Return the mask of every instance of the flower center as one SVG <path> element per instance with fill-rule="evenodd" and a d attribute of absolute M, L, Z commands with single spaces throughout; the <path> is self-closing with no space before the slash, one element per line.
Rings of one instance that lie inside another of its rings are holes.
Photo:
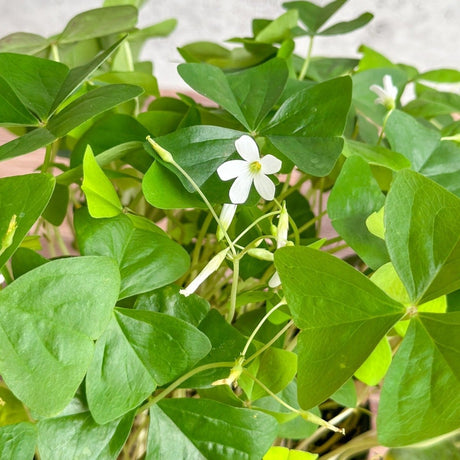
<path fill-rule="evenodd" d="M 254 174 L 258 173 L 260 170 L 262 166 L 260 162 L 259 161 L 255 161 L 251 163 L 250 162 L 249 168 L 250 172 Z"/>

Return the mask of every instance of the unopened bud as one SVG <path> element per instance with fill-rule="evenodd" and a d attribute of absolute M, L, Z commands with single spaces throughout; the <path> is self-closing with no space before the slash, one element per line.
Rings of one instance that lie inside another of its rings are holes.
<path fill-rule="evenodd" d="M 224 238 L 224 234 L 228 229 L 234 217 L 237 208 L 237 204 L 224 204 L 221 213 L 219 217 L 220 223 L 217 230 L 216 235 L 219 242 Z"/>
<path fill-rule="evenodd" d="M 171 153 L 162 147 L 149 136 L 147 136 L 147 140 L 153 148 L 158 154 L 161 158 L 164 161 L 168 163 L 175 163 Z"/>
<path fill-rule="evenodd" d="M 273 253 L 265 249 L 261 248 L 252 248 L 247 251 L 249 255 L 257 259 L 271 262 L 275 259 Z"/>

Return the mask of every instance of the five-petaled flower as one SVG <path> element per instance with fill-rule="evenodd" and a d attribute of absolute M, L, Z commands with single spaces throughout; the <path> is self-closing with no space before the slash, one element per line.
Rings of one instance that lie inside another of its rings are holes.
<path fill-rule="evenodd" d="M 258 194 L 266 200 L 273 200 L 275 193 L 275 185 L 267 175 L 276 173 L 281 169 L 282 162 L 272 155 L 267 155 L 262 158 L 260 156 L 258 147 L 254 139 L 247 135 L 244 135 L 235 141 L 236 150 L 243 160 L 229 160 L 218 167 L 217 172 L 220 178 L 225 181 L 237 178 L 230 188 L 229 196 L 232 203 L 237 204 L 243 203 L 247 200 L 253 181 Z"/>
<path fill-rule="evenodd" d="M 398 88 L 393 84 L 391 75 L 386 74 L 383 78 L 383 87 L 374 84 L 370 86 L 370 90 L 377 94 L 379 98 L 375 99 L 375 104 L 382 104 L 387 110 L 391 110 L 395 108 L 395 102 L 398 92 Z"/>

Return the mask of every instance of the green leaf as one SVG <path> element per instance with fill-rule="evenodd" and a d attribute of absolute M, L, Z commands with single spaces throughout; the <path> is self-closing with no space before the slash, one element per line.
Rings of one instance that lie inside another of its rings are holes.
<path fill-rule="evenodd" d="M 334 393 L 329 397 L 333 400 L 339 404 L 345 407 L 357 407 L 357 393 L 353 378 L 350 378 Z"/>
<path fill-rule="evenodd" d="M 297 372 L 297 355 L 286 350 L 275 348 L 269 348 L 252 362 L 248 368 L 248 372 L 259 380 L 275 394 L 284 389 L 293 379 Z M 262 397 L 267 395 L 266 391 L 244 373 L 238 380 L 239 386 L 244 390 L 248 399 L 254 401 Z"/>
<path fill-rule="evenodd" d="M 426 80 L 439 83 L 456 83 L 460 82 L 460 71 L 455 69 L 438 69 L 425 72 L 418 75 L 417 79 L 422 80 Z"/>
<path fill-rule="evenodd" d="M 389 69 L 392 68 L 396 68 L 396 65 L 394 64 L 387 58 L 382 54 L 375 50 L 365 45 L 361 45 L 357 50 L 364 55 L 359 62 L 359 71 L 362 72 L 366 70 L 373 69 L 385 68 Z"/>
<path fill-rule="evenodd" d="M 134 308 L 141 310 L 147 310 L 166 314 L 177 318 L 187 322 L 197 327 L 207 314 L 210 308 L 209 302 L 195 294 L 192 294 L 186 297 L 179 293 L 180 288 L 175 285 L 170 285 L 159 289 L 146 293 L 137 296 Z"/>
<path fill-rule="evenodd" d="M 362 364 L 385 334 L 405 313 L 404 307 L 386 295 L 362 274 L 341 260 L 323 252 L 305 247 L 286 247 L 275 252 L 275 265 L 280 276 L 289 308 L 296 324 L 301 330 L 298 339 L 298 353 L 299 357 L 298 374 L 298 396 L 301 407 L 308 409 L 322 402 L 343 385 Z"/>
<path fill-rule="evenodd" d="M 359 156 L 371 165 L 383 166 L 384 167 L 396 171 L 406 168 L 410 168 L 411 164 L 407 158 L 401 154 L 380 146 L 372 145 L 347 139 L 345 139 L 344 148 L 342 152 L 343 155 L 348 158 L 354 155 Z"/>
<path fill-rule="evenodd" d="M 135 141 L 144 142 L 148 132 L 143 126 L 132 117 L 128 115 L 119 113 L 110 113 L 96 121 L 78 140 L 71 154 L 71 159 L 70 163 L 71 167 L 75 167 L 83 162 L 84 154 L 88 145 L 90 145 L 99 164 L 100 159 L 99 154 L 110 149 L 131 141 Z M 134 154 L 138 158 L 144 156 L 151 162 L 153 160 L 144 152 L 142 156 L 143 146 L 139 144 L 141 147 L 139 153 Z M 129 162 L 129 155 L 126 155 L 125 161 Z"/>
<path fill-rule="evenodd" d="M 25 422 L 29 421 L 29 416 L 26 409 L 20 400 L 18 400 L 8 388 L 2 383 L 0 386 L 0 399 L 1 403 L 0 416 L 0 427 L 8 425 L 17 424 L 21 422 Z M 0 437 L 1 440 L 1 434 Z"/>
<path fill-rule="evenodd" d="M 261 133 L 270 137 L 279 135 L 317 137 L 341 136 L 344 128 L 351 99 L 351 78 L 347 76 L 330 80 L 299 91 L 284 102 Z"/>
<path fill-rule="evenodd" d="M 171 283 L 180 277 L 187 271 L 189 264 L 189 256 L 183 248 L 165 236 L 136 228 L 129 218 L 123 214 L 109 219 L 92 219 L 84 208 L 75 214 L 75 225 L 79 246 L 83 255 L 104 255 L 109 256 L 116 260 L 120 268 L 121 282 L 120 299 L 155 289 Z"/>
<path fill-rule="evenodd" d="M 21 243 L 26 235 L 40 215 L 46 206 L 52 194 L 55 182 L 54 177 L 48 174 L 29 174 L 31 175 L 15 176 L 0 179 L 0 246 L 3 246 L 2 242 L 6 235 L 10 233 L 7 247 L 0 247 L 0 268 L 4 265 Z M 16 227 L 8 232 L 12 219 L 15 221 Z"/>
<path fill-rule="evenodd" d="M 219 68 L 206 64 L 182 64 L 178 68 L 181 77 L 194 89 L 219 104 L 230 113 L 250 131 L 256 130 L 262 121 L 279 98 L 284 88 L 288 75 L 288 70 L 284 60 L 280 59 L 271 59 L 265 63 L 255 67 L 231 74 L 227 76 Z"/>
<path fill-rule="evenodd" d="M 156 78 L 152 75 L 141 72 L 129 71 L 131 72 L 123 71 L 109 72 L 93 77 L 93 80 L 113 84 L 130 84 L 141 87 L 146 95 L 159 96 L 158 84 Z"/>
<path fill-rule="evenodd" d="M 460 214 L 460 200 L 437 184 L 410 170 L 403 170 L 398 173 L 388 194 L 385 206 L 385 238 L 391 260 L 413 303 L 420 304 L 453 291 L 460 287 L 460 279 L 458 275 L 460 268 L 460 222 L 458 218 Z"/>
<path fill-rule="evenodd" d="M 370 168 L 364 160 L 357 156 L 351 156 L 345 163 L 338 177 L 328 200 L 327 208 L 333 227 L 338 233 L 362 259 L 366 264 L 375 269 L 389 261 L 388 253 L 383 240 L 370 233 L 366 225 L 366 220 L 372 213 L 380 210 L 384 204 L 385 198 L 373 176 Z"/>
<path fill-rule="evenodd" d="M 337 0 L 329 3 L 322 7 L 307 1 L 295 1 L 283 3 L 283 7 L 287 9 L 298 9 L 300 19 L 307 27 L 311 35 L 315 35 L 316 33 L 327 20 L 339 9 L 340 9 L 347 0 Z"/>
<path fill-rule="evenodd" d="M 42 217 L 55 226 L 58 227 L 62 224 L 67 214 L 69 202 L 69 188 L 62 184 L 56 183 L 53 193 L 47 206 L 43 212 Z"/>
<path fill-rule="evenodd" d="M 50 117 L 63 102 L 77 90 L 83 82 L 89 78 L 95 70 L 103 64 L 115 51 L 123 43 L 126 38 L 126 36 L 120 39 L 107 49 L 100 53 L 88 63 L 71 69 L 61 87 L 60 87 L 49 113 Z"/>
<path fill-rule="evenodd" d="M 425 176 L 436 182 L 451 192 L 460 197 L 460 146 L 456 143 L 448 141 L 442 141 L 439 146 L 432 153 L 419 172 Z"/>
<path fill-rule="evenodd" d="M 0 160 L 16 157 L 36 150 L 49 144 L 55 141 L 57 137 L 44 128 L 38 128 L 31 131 L 22 136 L 15 139 L 0 146 Z"/>
<path fill-rule="evenodd" d="M 29 54 L 31 55 L 36 54 L 48 47 L 49 43 L 48 39 L 36 34 L 21 32 L 16 32 L 3 37 L 0 40 L 0 52 L 9 52 L 14 53 Z"/>
<path fill-rule="evenodd" d="M 392 361 L 392 352 L 388 341 L 385 336 L 378 344 L 366 360 L 354 374 L 356 378 L 370 386 L 378 385 L 379 383 L 385 375 Z"/>
<path fill-rule="evenodd" d="M 161 37 L 165 37 L 171 34 L 176 27 L 178 22 L 176 18 L 171 18 L 160 22 L 147 27 L 130 32 L 129 37 L 129 42 L 143 41 L 152 38 Z"/>
<path fill-rule="evenodd" d="M 270 23 L 256 34 L 255 39 L 256 42 L 269 44 L 280 43 L 286 39 L 291 38 L 292 34 L 291 30 L 297 25 L 298 19 L 298 12 L 295 10 L 290 10 L 280 16 L 274 20 L 269 22 Z"/>
<path fill-rule="evenodd" d="M 11 260 L 11 266 L 14 278 L 18 278 L 29 271 L 35 268 L 48 262 L 49 260 L 39 254 L 33 250 L 28 248 L 23 247 L 19 247 L 15 252 Z"/>
<path fill-rule="evenodd" d="M 128 31 L 136 25 L 137 19 L 137 8 L 128 5 L 110 7 L 93 9 L 79 14 L 72 18 L 66 26 L 64 30 L 57 38 L 59 44 L 62 44 L 85 40 L 92 38 L 102 37 L 113 34 Z"/>
<path fill-rule="evenodd" d="M 273 446 L 269 450 L 263 458 L 263 460 L 316 460 L 320 454 L 315 454 L 299 450 L 291 450 L 285 447 Z"/>
<path fill-rule="evenodd" d="M 103 424 L 115 419 L 136 407 L 151 394 L 157 385 L 162 385 L 180 376 L 208 353 L 211 346 L 206 336 L 196 328 L 181 320 L 162 313 L 117 308 L 111 324 L 97 342 L 93 361 L 89 367 L 86 382 L 86 393 L 90 410 L 97 423 Z M 120 392 L 120 388 L 129 388 L 129 392 Z"/>
<path fill-rule="evenodd" d="M 179 458 L 186 458 L 192 460 L 229 460 L 253 460 L 260 459 L 269 448 L 276 436 L 277 424 L 274 418 L 261 412 L 248 409 L 231 407 L 211 400 L 187 398 L 162 400 L 158 405 L 152 407 L 150 411 L 150 424 L 146 460 L 160 459 L 165 460 L 175 460 Z"/>
<path fill-rule="evenodd" d="M 22 102 L 32 114 L 40 120 L 45 121 L 49 112 L 62 84 L 66 78 L 69 72 L 68 67 L 61 63 L 33 56 L 5 53 L 0 53 L 0 76 L 5 79 Z"/>
<path fill-rule="evenodd" d="M 394 110 L 388 119 L 385 131 L 386 135 L 393 150 L 403 154 L 406 158 L 410 160 L 412 167 L 415 171 L 420 171 L 429 159 L 435 149 L 439 146 L 440 140 L 440 135 L 438 131 L 428 128 L 416 121 L 413 117 L 398 110 Z"/>
<path fill-rule="evenodd" d="M 280 136 L 274 136 L 270 135 L 268 137 L 275 147 L 294 163 L 300 170 L 308 174 L 320 177 L 328 175 L 332 170 L 342 151 L 343 145 L 343 139 L 339 137 L 314 137 Z"/>
<path fill-rule="evenodd" d="M 17 397 L 39 415 L 49 416 L 57 413 L 67 405 L 82 380 L 93 355 L 93 342 L 102 332 L 108 323 L 112 309 L 118 296 L 119 276 L 117 268 L 111 259 L 100 257 L 78 257 L 52 261 L 23 275 L 0 292 L 0 372 L 5 382 Z"/>
<path fill-rule="evenodd" d="M 88 145 L 84 156 L 83 165 L 83 172 L 84 176 L 81 188 L 85 194 L 90 215 L 95 218 L 99 218 L 114 217 L 121 213 L 123 209 L 119 198 L 112 184 L 95 160 L 91 147 Z"/>
<path fill-rule="evenodd" d="M 51 118 L 47 124 L 47 128 L 51 133 L 57 137 L 62 137 L 70 131 L 86 121 L 122 103 L 132 99 L 140 95 L 143 90 L 137 86 L 127 85 L 108 85 L 92 90 L 75 100 Z"/>
<path fill-rule="evenodd" d="M 199 187 L 216 172 L 217 167 L 235 152 L 235 142 L 243 133 L 239 131 L 232 130 L 215 126 L 206 126 L 194 126 L 177 130 L 173 133 L 154 139 L 158 144 L 171 153 L 174 159 L 192 178 Z M 193 188 L 185 177 L 180 174 L 175 167 L 168 163 L 164 163 L 160 160 L 158 160 L 179 177 L 186 190 L 190 192 L 194 192 Z M 159 158 L 147 141 L 144 145 L 147 151 L 155 158 Z"/>
<path fill-rule="evenodd" d="M 38 124 L 38 120 L 31 114 L 18 97 L 6 80 L 0 76 L 0 126 L 14 126 L 19 125 L 34 126 Z"/>
<path fill-rule="evenodd" d="M 135 413 L 131 413 L 118 420 L 102 425 L 97 424 L 92 418 L 88 411 L 42 420 L 38 424 L 38 450 L 41 458 L 45 460 L 73 459 L 116 460 L 129 435 L 133 422 Z"/>
<path fill-rule="evenodd" d="M 362 14 L 358 17 L 352 20 L 337 23 L 320 32 L 318 35 L 323 36 L 330 36 L 335 35 L 346 34 L 351 32 L 364 26 L 372 20 L 374 16 L 370 13 L 367 12 Z"/>
<path fill-rule="evenodd" d="M 189 192 L 185 189 L 180 180 L 176 175 L 157 161 L 155 161 L 148 170 L 144 176 L 142 183 L 142 189 L 146 200 L 153 206 L 162 209 L 175 209 L 198 208 L 207 207 L 198 194 Z"/>
<path fill-rule="evenodd" d="M 37 437 L 36 428 L 32 423 L 24 422 L 22 423 L 0 427 L 0 457 L 7 459 L 30 460 L 34 459 L 36 439 Z"/>
<path fill-rule="evenodd" d="M 403 446 L 415 443 L 450 432 L 458 428 L 460 417 L 460 349 L 458 337 L 460 336 L 460 312 L 440 314 L 421 313 L 418 318 L 412 319 L 406 335 L 395 357 L 386 377 L 382 391 L 377 422 L 379 442 L 387 446 Z"/>

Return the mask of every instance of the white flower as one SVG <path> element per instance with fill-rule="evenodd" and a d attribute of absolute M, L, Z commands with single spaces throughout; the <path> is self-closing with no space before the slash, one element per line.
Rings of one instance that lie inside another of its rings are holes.
<path fill-rule="evenodd" d="M 393 84 L 391 75 L 386 74 L 383 78 L 383 87 L 374 84 L 370 86 L 370 90 L 376 93 L 379 97 L 375 101 L 376 104 L 382 104 L 387 110 L 391 110 L 395 108 L 395 100 L 397 96 L 398 92 L 398 88 Z"/>
<path fill-rule="evenodd" d="M 220 216 L 219 215 L 220 224 L 218 227 L 216 234 L 218 241 L 222 240 L 225 232 L 229 227 L 234 217 L 238 205 L 232 204 L 224 204 L 222 208 Z"/>
<path fill-rule="evenodd" d="M 224 260 L 230 248 L 226 248 L 221 251 L 214 256 L 197 276 L 186 288 L 179 291 L 179 293 L 187 297 L 196 291 L 197 288 L 213 273 L 218 269 Z"/>
<path fill-rule="evenodd" d="M 275 193 L 275 185 L 267 176 L 267 174 L 274 174 L 280 170 L 282 162 L 272 155 L 267 155 L 261 159 L 258 148 L 254 139 L 247 135 L 242 135 L 235 143 L 236 150 L 243 160 L 229 160 L 218 167 L 217 172 L 220 178 L 225 181 L 237 178 L 230 189 L 229 195 L 232 203 L 237 204 L 244 203 L 247 199 L 253 181 L 258 194 L 266 200 L 273 200 Z"/>

